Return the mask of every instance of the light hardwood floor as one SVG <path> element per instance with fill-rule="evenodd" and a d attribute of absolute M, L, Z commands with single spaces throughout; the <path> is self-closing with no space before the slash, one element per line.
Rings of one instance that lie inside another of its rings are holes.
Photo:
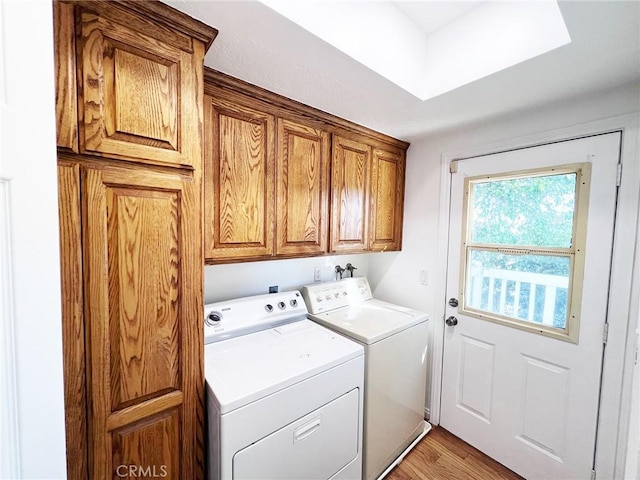
<path fill-rule="evenodd" d="M 386 480 L 465 480 L 469 479 L 478 480 L 521 480 L 523 478 L 442 428 L 435 426 L 405 458 L 404 461 L 387 475 Z"/>

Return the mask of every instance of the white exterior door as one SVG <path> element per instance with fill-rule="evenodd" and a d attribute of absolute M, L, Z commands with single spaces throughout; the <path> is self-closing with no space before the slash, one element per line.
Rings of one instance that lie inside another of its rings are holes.
<path fill-rule="evenodd" d="M 452 169 L 451 202 L 446 317 L 451 317 L 445 330 L 441 426 L 528 479 L 589 479 L 593 465 L 603 352 L 617 188 L 616 183 L 621 134 L 613 133 L 457 161 Z"/>

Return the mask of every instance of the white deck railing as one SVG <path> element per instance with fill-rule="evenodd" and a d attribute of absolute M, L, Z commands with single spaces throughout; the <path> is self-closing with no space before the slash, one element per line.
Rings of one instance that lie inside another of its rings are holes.
<path fill-rule="evenodd" d="M 495 269 L 485 269 L 480 267 L 471 269 L 470 276 L 470 296 L 468 305 L 473 308 L 527 321 L 537 323 L 534 319 L 536 313 L 536 287 L 541 285 L 544 289 L 544 304 L 542 312 L 542 324 L 554 327 L 554 321 L 556 306 L 556 301 L 558 289 L 567 289 L 569 281 L 568 276 L 563 276 Z M 514 282 L 514 290 L 512 302 L 507 303 L 507 288 L 508 282 Z M 528 310 L 525 318 L 519 315 L 521 302 L 528 305 Z M 522 297 L 522 285 L 529 285 L 527 302 L 522 301 L 527 297 Z M 488 278 L 488 297 L 483 300 L 483 286 Z M 498 308 L 494 308 L 497 302 Z M 499 283 L 499 288 L 495 287 Z"/>

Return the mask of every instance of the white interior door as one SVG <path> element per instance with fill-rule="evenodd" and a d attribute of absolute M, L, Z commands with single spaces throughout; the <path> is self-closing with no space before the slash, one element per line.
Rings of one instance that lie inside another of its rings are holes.
<path fill-rule="evenodd" d="M 527 479 L 589 479 L 593 466 L 614 222 L 620 142 L 620 133 L 613 133 L 457 161 L 452 174 L 446 317 L 451 317 L 445 331 L 441 418 L 442 426 Z"/>

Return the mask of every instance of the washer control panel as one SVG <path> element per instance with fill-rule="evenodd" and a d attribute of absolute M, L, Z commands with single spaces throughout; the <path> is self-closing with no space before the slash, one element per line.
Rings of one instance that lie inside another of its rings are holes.
<path fill-rule="evenodd" d="M 359 303 L 373 298 L 371 291 L 370 286 L 366 277 L 355 277 L 331 282 L 317 283 L 304 286 L 302 294 L 310 313 L 316 314 Z"/>
<path fill-rule="evenodd" d="M 204 326 L 205 344 L 264 329 L 305 318 L 308 312 L 305 304 L 299 291 L 291 291 L 240 298 L 224 302 L 213 303 L 205 305 L 204 314 Z"/>

